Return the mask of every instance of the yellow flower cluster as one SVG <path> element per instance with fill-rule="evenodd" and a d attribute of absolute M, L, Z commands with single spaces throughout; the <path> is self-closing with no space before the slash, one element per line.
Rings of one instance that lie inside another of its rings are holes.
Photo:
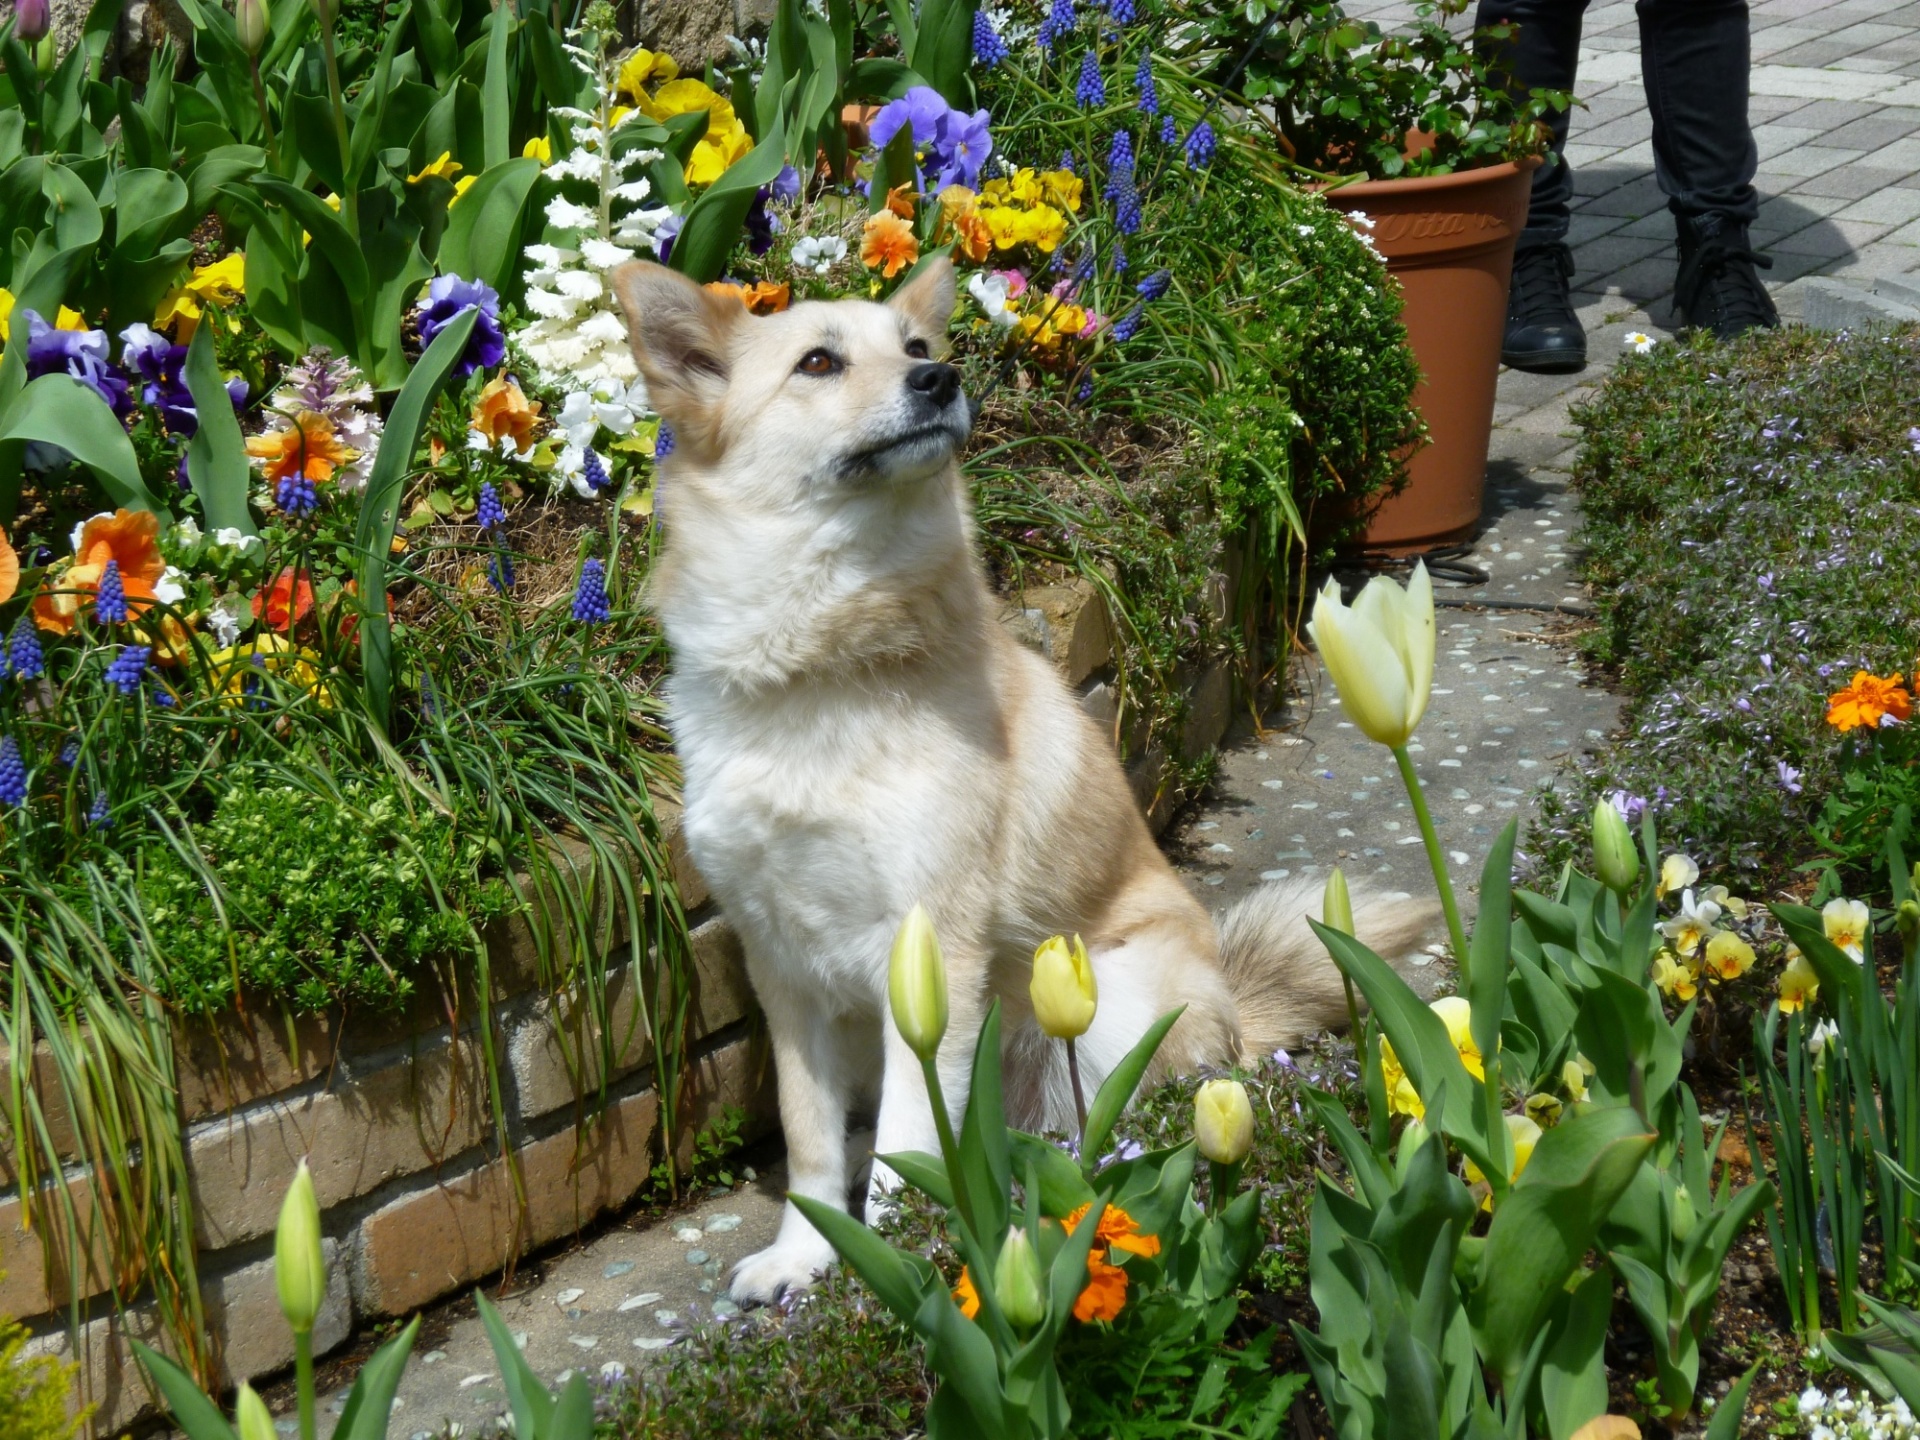
<path fill-rule="evenodd" d="M 153 324 L 156 329 L 172 332 L 176 343 L 184 344 L 189 341 L 202 316 L 204 307 L 209 304 L 227 307 L 235 306 L 245 296 L 244 255 L 236 251 L 210 264 L 195 267 L 186 281 L 167 295 L 158 308 Z M 237 330 L 239 323 L 235 318 L 230 322 Z"/>
<path fill-rule="evenodd" d="M 1040 172 L 1024 167 L 1011 176 L 989 180 L 981 192 L 978 212 L 996 248 L 1008 251 L 1027 244 L 1045 253 L 1052 253 L 1066 236 L 1069 214 L 1077 214 L 1081 207 L 1084 184 L 1080 177 L 1067 170 Z"/>
<path fill-rule="evenodd" d="M 1044 354 L 1055 352 L 1064 345 L 1085 337 L 1093 315 L 1085 308 L 1065 302 L 1054 303 L 1042 295 L 1034 303 L 1034 308 L 1018 316 L 1017 325 L 1022 339 L 1029 348 Z"/>
<path fill-rule="evenodd" d="M 631 96 L 640 112 L 661 124 L 676 116 L 705 111 L 709 118 L 707 133 L 699 140 L 687 162 L 685 178 L 690 185 L 709 185 L 752 149 L 753 140 L 729 101 L 698 79 L 678 78 L 677 66 L 670 56 L 637 50 L 623 65 L 618 82 L 619 90 Z M 649 79 L 663 81 L 651 95 L 643 87 Z"/>
<path fill-rule="evenodd" d="M 1751 969 L 1757 956 L 1749 943 L 1733 929 L 1721 929 L 1718 923 L 1724 914 L 1742 920 L 1747 913 L 1746 901 L 1731 895 L 1724 886 L 1711 886 L 1697 892 L 1691 887 L 1699 874 L 1697 864 L 1684 855 L 1669 855 L 1662 863 L 1658 893 L 1664 896 L 1680 892 L 1677 914 L 1658 926 L 1666 942 L 1653 957 L 1650 974 L 1659 991 L 1684 1003 L 1696 997 L 1702 979 L 1717 984 L 1737 979 Z"/>

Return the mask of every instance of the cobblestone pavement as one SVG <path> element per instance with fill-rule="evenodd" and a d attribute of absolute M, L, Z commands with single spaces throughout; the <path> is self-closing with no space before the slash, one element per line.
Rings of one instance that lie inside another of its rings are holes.
<path fill-rule="evenodd" d="M 1535 813 L 1535 797 L 1564 761 L 1601 740 L 1617 720 L 1617 701 L 1587 682 L 1564 636 L 1584 598 L 1571 569 L 1579 509 L 1567 483 L 1573 448 L 1567 409 L 1619 354 L 1630 329 L 1666 336 L 1673 265 L 1671 223 L 1653 178 L 1648 114 L 1640 84 L 1633 6 L 1615 1 L 1589 10 L 1578 89 L 1588 107 L 1574 119 L 1576 300 L 1591 337 L 1592 369 L 1573 377 L 1501 376 L 1489 478 L 1488 526 L 1468 557 L 1493 576 L 1486 587 L 1439 586 L 1441 633 L 1434 696 L 1416 757 L 1459 883 L 1468 888 L 1504 820 Z M 1920 271 L 1920 4 L 1886 0 L 1764 0 L 1753 6 L 1753 92 L 1763 205 L 1755 239 L 1776 259 L 1768 280 L 1777 288 L 1806 273 L 1870 277 Z M 1208 901 L 1221 905 L 1266 880 L 1342 866 L 1384 890 L 1425 893 L 1431 881 L 1391 758 L 1345 722 L 1329 682 L 1312 666 L 1297 704 L 1258 736 L 1244 723 L 1229 742 L 1215 795 L 1184 819 L 1169 843 Z M 589 1243 L 530 1268 L 501 1308 L 542 1374 L 642 1363 L 717 1308 L 724 1268 L 769 1240 L 779 1217 L 780 1174 L 776 1171 L 661 1224 L 617 1223 Z M 454 1420 L 466 1434 L 488 1433 L 502 1406 L 497 1370 L 467 1301 L 441 1309 L 408 1370 L 392 1434 L 419 1440 Z M 1351 8 L 1395 20 L 1411 12 L 1398 1 Z"/>

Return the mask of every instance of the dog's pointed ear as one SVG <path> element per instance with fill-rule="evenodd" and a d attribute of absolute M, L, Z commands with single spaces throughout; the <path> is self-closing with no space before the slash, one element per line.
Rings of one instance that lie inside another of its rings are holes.
<path fill-rule="evenodd" d="M 954 267 L 947 256 L 940 255 L 933 258 L 888 300 L 888 305 L 903 313 L 919 332 L 943 347 L 951 322 L 957 291 Z"/>
<path fill-rule="evenodd" d="M 673 426 L 677 439 L 698 442 L 703 432 L 716 428 L 702 422 L 717 418 L 729 377 L 735 328 L 748 314 L 737 299 L 711 293 L 685 275 L 651 262 L 637 261 L 622 266 L 612 274 L 613 289 L 626 315 L 631 347 L 647 384 L 651 405 Z"/>

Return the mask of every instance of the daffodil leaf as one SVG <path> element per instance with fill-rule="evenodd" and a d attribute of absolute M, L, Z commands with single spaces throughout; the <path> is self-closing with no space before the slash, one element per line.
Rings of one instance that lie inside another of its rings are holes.
<path fill-rule="evenodd" d="M 1757 1362 L 1747 1370 L 1722 1399 L 1706 1432 L 1704 1440 L 1738 1440 L 1748 1394 L 1756 1378 L 1762 1362 Z M 1915 1384 L 1915 1393 L 1920 1395 L 1920 1382 Z M 1870 1297 L 1864 1297 L 1871 1306 L 1873 1302 Z"/>
<path fill-rule="evenodd" d="M 1510 820 L 1497 837 L 1483 868 L 1480 907 L 1470 942 L 1467 993 L 1472 1009 L 1471 1030 L 1477 1050 L 1485 1057 L 1498 1055 L 1500 1026 L 1505 1014 L 1512 907 L 1512 863 L 1519 821 Z"/>

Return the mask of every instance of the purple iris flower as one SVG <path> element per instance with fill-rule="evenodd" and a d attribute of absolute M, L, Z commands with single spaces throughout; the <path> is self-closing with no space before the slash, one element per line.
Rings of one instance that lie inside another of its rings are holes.
<path fill-rule="evenodd" d="M 504 361 L 506 353 L 505 337 L 499 322 L 499 296 L 491 287 L 480 281 L 468 281 L 453 275 L 441 275 L 431 282 L 427 299 L 418 308 L 418 328 L 423 345 L 429 344 L 453 320 L 470 309 L 478 310 L 478 318 L 455 374 L 463 378 L 483 369 L 491 369 Z"/>
<path fill-rule="evenodd" d="M 27 327 L 27 372 L 29 380 L 50 374 L 66 374 L 91 388 L 118 416 L 127 414 L 131 405 L 129 384 L 110 363 L 110 345 L 106 332 L 100 330 L 78 331 L 57 329 L 36 312 L 28 310 L 15 320 L 15 330 L 23 317 Z"/>

